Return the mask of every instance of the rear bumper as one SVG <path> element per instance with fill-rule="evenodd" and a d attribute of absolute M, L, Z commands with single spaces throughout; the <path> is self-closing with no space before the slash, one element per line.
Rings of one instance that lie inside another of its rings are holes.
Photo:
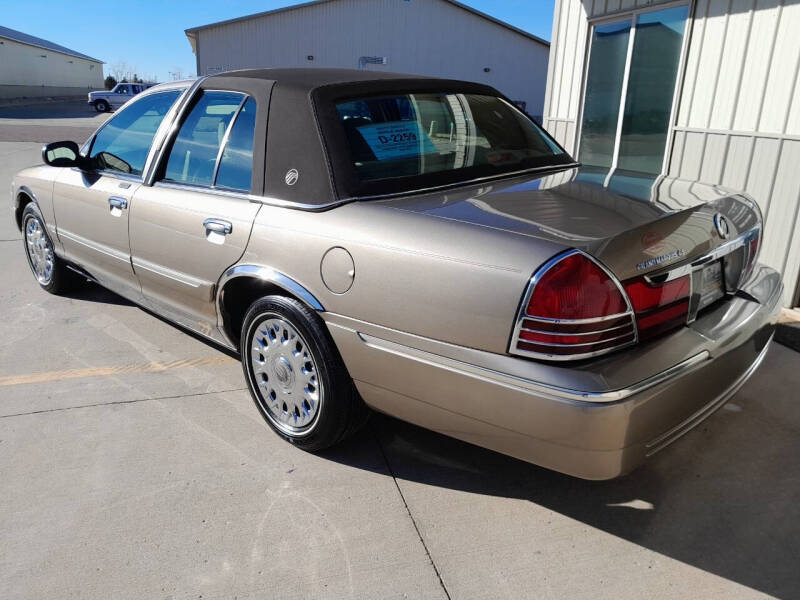
<path fill-rule="evenodd" d="M 744 384 L 764 357 L 775 328 L 783 290 L 778 273 L 760 266 L 744 288 L 746 297 L 734 297 L 708 313 L 680 332 L 588 365 L 554 366 L 504 356 L 501 361 L 508 369 L 498 369 L 498 361 L 475 352 L 426 341 L 326 314 L 328 325 L 362 396 L 373 408 L 430 429 L 540 465 L 586 479 L 609 479 L 626 473 L 703 421 L 722 405 Z M 569 380 L 570 374 L 582 387 L 552 384 Z M 521 367 L 537 375 L 536 379 L 521 376 Z M 643 365 L 659 365 L 646 374 Z M 681 357 L 662 369 L 665 360 L 671 360 Z"/>

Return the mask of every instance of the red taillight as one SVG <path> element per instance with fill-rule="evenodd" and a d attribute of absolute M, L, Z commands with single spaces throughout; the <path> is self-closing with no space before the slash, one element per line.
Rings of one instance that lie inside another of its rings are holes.
<path fill-rule="evenodd" d="M 625 281 L 623 285 L 635 311 L 638 331 L 640 340 L 644 340 L 686 323 L 689 307 L 689 298 L 691 291 L 691 275 L 686 275 L 676 279 L 661 283 L 652 283 L 641 277 Z"/>
<path fill-rule="evenodd" d="M 669 305 L 678 300 L 686 298 L 690 295 L 690 276 L 686 275 L 673 280 L 659 284 L 651 284 L 642 278 L 627 281 L 624 286 L 633 306 L 634 310 L 638 313 Z"/>
<path fill-rule="evenodd" d="M 605 271 L 582 254 L 576 253 L 564 258 L 543 274 L 536 284 L 534 291 L 528 303 L 526 313 L 533 316 L 552 319 L 581 319 L 602 317 L 625 312 L 627 308 L 626 303 L 618 287 Z"/>
<path fill-rule="evenodd" d="M 631 310 L 619 284 L 603 267 L 581 252 L 573 250 L 550 261 L 536 273 L 523 306 L 523 313 L 518 320 L 511 352 L 553 359 L 562 358 L 579 359 L 606 353 L 636 341 L 636 333 Z"/>

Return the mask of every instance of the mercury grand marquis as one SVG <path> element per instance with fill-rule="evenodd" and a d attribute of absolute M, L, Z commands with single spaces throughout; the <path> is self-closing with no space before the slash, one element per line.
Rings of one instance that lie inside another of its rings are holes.
<path fill-rule="evenodd" d="M 80 146 L 72 142 L 54 142 L 43 149 L 44 164 L 23 170 L 13 179 L 12 206 L 31 271 L 42 288 L 56 294 L 90 279 L 181 326 L 239 353 L 249 390 L 262 417 L 278 435 L 306 451 L 318 451 L 339 442 L 363 425 L 372 409 L 475 444 L 578 477 L 603 480 L 625 474 L 709 416 L 735 393 L 759 365 L 771 340 L 783 290 L 779 275 L 756 261 L 762 242 L 762 215 L 751 197 L 717 187 L 665 180 L 656 183 L 648 197 L 617 190 L 584 170 L 551 136 L 492 87 L 459 81 L 344 70 L 297 69 L 238 71 L 157 86 L 138 95 Z"/>

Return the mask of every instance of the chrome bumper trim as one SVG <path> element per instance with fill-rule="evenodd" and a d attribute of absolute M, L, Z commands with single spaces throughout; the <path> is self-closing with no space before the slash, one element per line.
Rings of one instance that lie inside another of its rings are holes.
<path fill-rule="evenodd" d="M 427 364 L 466 376 L 489 380 L 501 385 L 526 392 L 532 392 L 557 399 L 583 403 L 606 403 L 620 401 L 660 384 L 672 378 L 685 374 L 710 358 L 710 354 L 705 350 L 659 373 L 626 388 L 604 392 L 589 392 L 554 386 L 511 375 L 469 363 L 435 354 L 363 333 L 357 332 L 360 339 L 370 348 Z"/>

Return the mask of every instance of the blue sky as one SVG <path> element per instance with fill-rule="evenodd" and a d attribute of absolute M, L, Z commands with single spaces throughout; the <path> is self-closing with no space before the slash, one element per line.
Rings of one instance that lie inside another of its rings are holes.
<path fill-rule="evenodd" d="M 100 4 L 81 0 L 54 1 L 50 0 L 9 0 L 0 13 L 0 24 L 65 46 L 106 62 L 104 71 L 107 75 L 122 61 L 143 77 L 156 76 L 160 82 L 170 79 L 170 72 L 180 69 L 184 75 L 195 74 L 195 60 L 183 31 L 187 28 L 300 3 L 299 1 L 271 0 L 149 0 L 113 1 Z M 551 36 L 554 0 L 460 0 L 466 4 L 548 40 Z"/>

